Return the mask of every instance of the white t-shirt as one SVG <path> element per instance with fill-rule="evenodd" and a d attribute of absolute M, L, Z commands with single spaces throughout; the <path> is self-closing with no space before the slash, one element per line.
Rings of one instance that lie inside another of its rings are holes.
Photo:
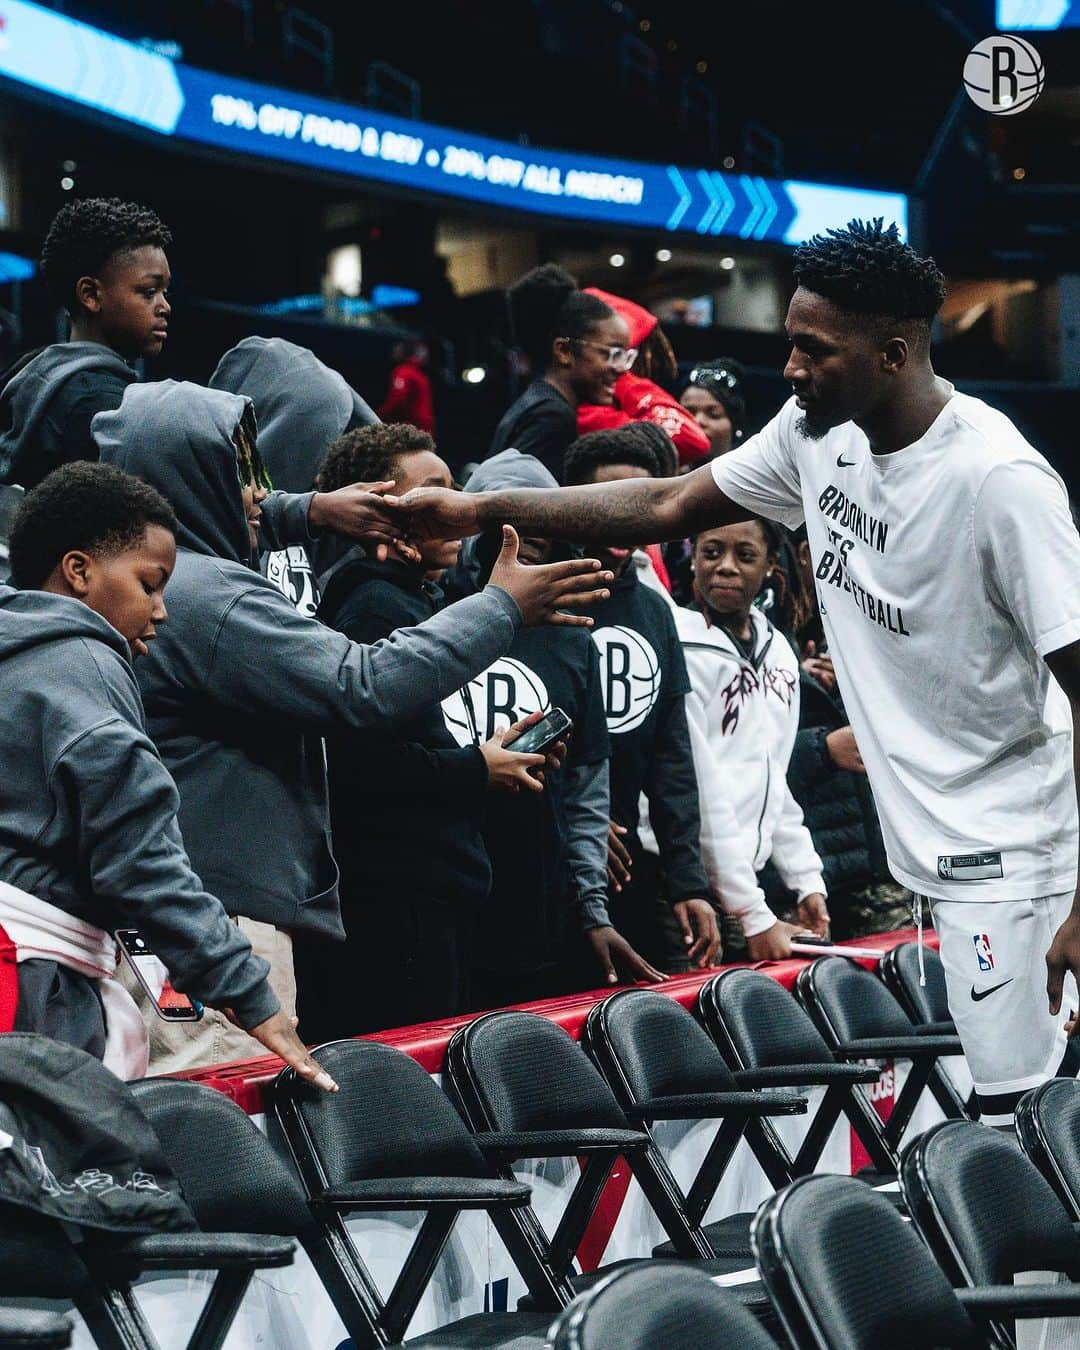
<path fill-rule="evenodd" d="M 823 623 L 850 720 L 875 794 L 892 874 L 916 892 L 940 899 L 1013 900 L 1069 891 L 1076 886 L 1078 837 L 1068 701 L 1041 658 L 1080 639 L 1080 543 L 1061 479 L 1003 414 L 950 388 L 951 398 L 922 438 L 890 455 L 873 455 L 866 436 L 850 421 L 815 442 L 797 430 L 801 414 L 793 398 L 756 437 L 711 464 L 715 482 L 731 500 L 793 528 L 806 521 Z"/>

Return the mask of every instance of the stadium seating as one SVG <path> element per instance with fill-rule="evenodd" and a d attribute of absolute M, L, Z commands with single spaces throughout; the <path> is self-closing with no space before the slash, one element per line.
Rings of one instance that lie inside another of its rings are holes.
<path fill-rule="evenodd" d="M 825 1093 L 794 1159 L 766 1120 L 759 1127 L 776 1159 L 771 1176 L 776 1187 L 815 1170 L 835 1125 L 842 1115 L 847 1118 L 875 1165 L 859 1175 L 872 1184 L 895 1182 L 895 1158 L 882 1139 L 882 1124 L 858 1086 L 877 1082 L 879 1070 L 860 1064 L 840 1063 L 800 1005 L 781 985 L 764 973 L 743 967 L 727 969 L 702 986 L 698 998 L 698 1012 L 742 1088 L 823 1087 Z M 758 1159 L 769 1172 L 766 1156 L 759 1151 Z"/>
<path fill-rule="evenodd" d="M 922 968 L 925 973 L 925 985 L 920 983 L 920 965 L 918 944 L 902 943 L 884 953 L 878 967 L 879 975 L 912 1022 L 930 1034 L 956 1035 L 956 1030 L 948 1005 L 944 968 L 938 951 L 924 945 L 922 953 Z M 945 1113 L 951 1118 L 965 1115 L 975 1120 L 979 1114 L 976 1095 L 973 1090 L 966 1101 L 962 1099 L 946 1070 L 940 1065 L 934 1065 L 928 1086 L 941 1103 L 943 1093 L 950 1103 L 950 1109 Z"/>
<path fill-rule="evenodd" d="M 978 1294 L 995 1286 L 1010 1286 L 1014 1276 L 1025 1271 L 1060 1272 L 1073 1281 L 1080 1279 L 1080 1238 L 1059 1198 L 1031 1160 L 1020 1151 L 1010 1137 L 977 1122 L 947 1120 L 931 1128 L 905 1149 L 900 1176 L 911 1218 L 947 1276 L 957 1285 L 966 1285 Z M 1024 1285 L 1014 1292 L 1025 1295 L 1026 1317 L 1080 1316 L 1080 1287 L 1075 1284 Z M 1008 1310 L 1002 1307 L 994 1321 L 994 1331 L 1001 1346 L 1014 1346 Z M 996 1296 L 987 1295 L 987 1308 Z"/>
<path fill-rule="evenodd" d="M 679 1257 L 696 1259 L 708 1274 L 730 1275 L 746 1268 L 745 1258 L 715 1257 L 702 1228 L 688 1217 L 664 1159 L 646 1132 L 634 1130 L 603 1078 L 565 1031 L 541 1016 L 524 1012 L 508 1011 L 488 1013 L 458 1030 L 446 1052 L 449 1089 L 482 1149 L 498 1162 L 501 1173 L 510 1180 L 514 1159 L 557 1157 L 584 1159 L 580 1177 L 550 1240 L 538 1225 L 532 1234 L 536 1254 L 549 1271 L 553 1287 L 563 1287 L 573 1297 L 621 1265 L 639 1264 L 641 1258 L 573 1275 L 572 1262 L 593 1211 L 619 1157 L 624 1158 Z M 733 1288 L 733 1295 L 767 1321 L 772 1314 L 757 1281 Z M 532 1306 L 532 1298 L 518 1306 Z"/>
<path fill-rule="evenodd" d="M 672 1262 L 658 1261 L 615 1272 L 578 1297 L 572 1306 L 559 1315 L 549 1333 L 550 1350 L 692 1350 L 701 1350 L 704 1346 L 745 1350 L 776 1350 L 776 1344 L 733 1297 L 695 1269 Z"/>
<path fill-rule="evenodd" d="M 823 957 L 804 967 L 796 980 L 796 993 L 834 1055 L 841 1060 L 910 1061 L 910 1069 L 888 1121 L 880 1128 L 880 1140 L 897 1164 L 899 1146 L 924 1090 L 929 1087 L 946 1117 L 954 1118 L 964 1113 L 956 1094 L 941 1091 L 940 1075 L 934 1079 L 934 1070 L 940 1058 L 964 1053 L 958 1036 L 915 1026 L 882 981 L 866 969 L 843 957 Z"/>
<path fill-rule="evenodd" d="M 740 1090 L 713 1041 L 685 1008 L 656 991 L 628 989 L 593 1006 L 584 1029 L 583 1044 L 607 1082 L 627 1117 L 650 1133 L 654 1120 L 717 1120 L 718 1129 L 687 1195 L 671 1179 L 689 1221 L 700 1225 L 738 1145 L 751 1126 L 766 1117 L 805 1113 L 806 1098 L 795 1095 Z M 749 1232 L 753 1214 L 741 1212 L 704 1226 L 704 1232 L 715 1255 L 752 1261 Z M 655 1255 L 675 1255 L 670 1243 L 656 1249 Z"/>
<path fill-rule="evenodd" d="M 1018 1139 L 1024 1151 L 1060 1198 L 1075 1221 L 1080 1221 L 1080 1082 L 1072 1078 L 1053 1078 L 1021 1097 L 1015 1113 L 1015 1126 Z"/>
<path fill-rule="evenodd" d="M 523 1212 L 532 1222 L 529 1186 L 495 1176 L 444 1093 L 409 1056 L 388 1046 L 361 1040 L 330 1042 L 311 1053 L 339 1084 L 339 1094 L 325 1095 L 285 1068 L 274 1083 L 274 1108 L 308 1196 L 342 1276 L 354 1290 L 355 1308 L 348 1326 L 356 1347 L 379 1347 L 401 1343 L 460 1212 L 486 1210 L 530 1288 L 543 1297 L 549 1293 L 541 1267 L 513 1219 Z M 424 1215 L 420 1230 L 389 1295 L 384 1298 L 351 1239 L 344 1218 L 362 1213 L 411 1212 Z M 409 1341 L 409 1346 L 445 1350 L 541 1347 L 550 1314 L 489 1313 L 474 1316 Z M 549 1305 L 555 1310 L 570 1299 L 553 1295 Z"/>
<path fill-rule="evenodd" d="M 16 1350 L 51 1350 L 69 1346 L 71 1342 L 72 1327 L 69 1319 L 50 1314 L 31 1311 L 0 1310 L 0 1347 Z"/>

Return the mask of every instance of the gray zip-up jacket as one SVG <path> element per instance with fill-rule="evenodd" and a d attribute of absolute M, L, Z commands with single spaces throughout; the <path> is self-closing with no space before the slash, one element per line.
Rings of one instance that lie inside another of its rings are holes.
<path fill-rule="evenodd" d="M 280 591 L 253 568 L 233 445 L 235 428 L 251 404 L 241 396 L 166 380 L 130 388 L 119 410 L 98 415 L 93 424 L 102 459 L 150 481 L 171 502 L 178 519 L 178 561 L 165 596 L 170 618 L 138 673 L 151 733 L 181 792 L 180 822 L 193 863 L 230 911 L 286 927 L 341 937 L 337 868 L 332 854 L 322 734 L 392 728 L 437 703 L 508 650 L 521 620 L 514 601 L 497 587 L 373 646 L 362 646 L 296 611 Z M 283 537 L 306 498 L 274 493 L 263 506 L 282 543 L 299 541 Z"/>
<path fill-rule="evenodd" d="M 256 1025 L 277 1011 L 278 1002 L 266 981 L 267 962 L 253 956 L 249 944 L 191 869 L 177 825 L 178 793 L 145 729 L 137 686 L 124 639 L 105 619 L 75 599 L 0 586 L 0 701 L 5 728 L 0 740 L 0 879 L 108 932 L 125 925 L 143 930 L 170 970 L 177 988 L 212 1005 L 233 1007 L 245 1029 Z"/>

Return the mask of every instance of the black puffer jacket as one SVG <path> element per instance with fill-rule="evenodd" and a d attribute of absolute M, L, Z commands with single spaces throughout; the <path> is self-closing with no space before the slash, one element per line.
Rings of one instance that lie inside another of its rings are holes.
<path fill-rule="evenodd" d="M 800 677 L 800 725 L 789 766 L 788 780 L 792 793 L 802 807 L 806 823 L 823 864 L 823 872 L 829 892 L 844 890 L 889 877 L 874 800 L 866 776 L 838 769 L 829 754 L 825 739 L 833 731 L 849 724 L 838 690 L 831 694 L 803 670 Z"/>

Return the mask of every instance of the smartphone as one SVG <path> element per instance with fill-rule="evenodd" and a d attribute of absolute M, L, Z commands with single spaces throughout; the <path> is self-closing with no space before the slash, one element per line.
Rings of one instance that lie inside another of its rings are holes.
<path fill-rule="evenodd" d="M 169 1021 L 195 1021 L 203 1017 L 203 1006 L 174 988 L 168 970 L 155 953 L 147 938 L 137 929 L 122 929 L 116 931 L 114 936 L 130 965 L 138 981 L 160 1017 Z"/>
<path fill-rule="evenodd" d="M 793 953 L 807 956 L 830 955 L 843 956 L 853 960 L 871 959 L 879 961 L 884 954 L 884 949 L 866 948 L 834 943 L 833 941 L 808 933 L 796 935 L 792 940 L 791 949 Z"/>
<path fill-rule="evenodd" d="M 572 719 L 560 708 L 556 707 L 549 711 L 546 715 L 511 742 L 505 743 L 506 748 L 516 752 L 542 754 L 567 735 L 573 726 Z"/>

